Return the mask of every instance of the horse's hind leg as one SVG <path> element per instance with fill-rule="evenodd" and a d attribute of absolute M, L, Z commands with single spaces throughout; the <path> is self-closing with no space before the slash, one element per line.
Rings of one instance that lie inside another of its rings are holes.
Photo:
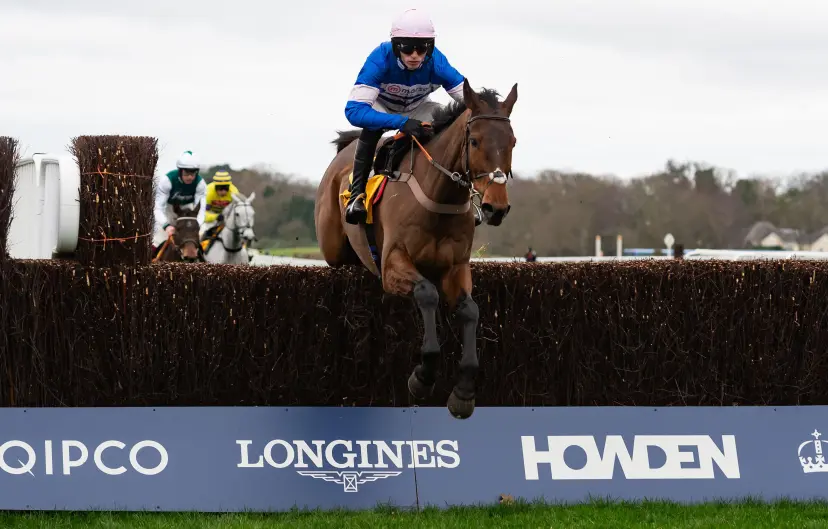
<path fill-rule="evenodd" d="M 454 309 L 456 315 L 462 326 L 462 355 L 459 365 L 459 373 L 458 380 L 447 402 L 447 406 L 451 414 L 456 418 L 465 419 L 472 415 L 475 407 L 475 379 L 479 366 L 476 335 L 479 317 L 479 308 L 471 296 L 472 284 L 469 264 L 455 266 L 443 280 L 442 288 L 448 299 L 449 306 Z"/>
<path fill-rule="evenodd" d="M 417 365 L 410 376 L 408 382 L 408 389 L 414 397 L 420 399 L 426 398 L 432 393 L 435 383 L 437 368 L 437 362 L 440 349 L 436 325 L 436 313 L 439 303 L 439 292 L 436 286 L 417 271 L 410 259 L 405 253 L 399 250 L 393 250 L 386 259 L 382 273 L 384 289 L 390 293 L 405 296 L 412 294 L 423 318 L 424 328 L 423 342 L 421 348 L 421 364 Z"/>
<path fill-rule="evenodd" d="M 320 250 L 325 261 L 332 267 L 345 265 L 360 264 L 360 261 L 350 244 L 344 230 L 338 195 L 338 185 L 336 179 L 330 178 L 323 189 L 317 194 L 315 209 L 316 232 Z"/>

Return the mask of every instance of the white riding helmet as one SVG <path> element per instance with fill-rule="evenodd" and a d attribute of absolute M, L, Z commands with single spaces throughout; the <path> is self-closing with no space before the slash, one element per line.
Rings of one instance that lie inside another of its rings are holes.
<path fill-rule="evenodd" d="M 179 169 L 199 170 L 200 168 L 197 157 L 189 150 L 183 152 L 178 159 L 175 166 Z"/>
<path fill-rule="evenodd" d="M 412 8 L 405 11 L 393 21 L 390 36 L 395 39 L 398 38 L 415 38 L 432 39 L 436 37 L 434 26 L 428 14 L 421 10 Z"/>

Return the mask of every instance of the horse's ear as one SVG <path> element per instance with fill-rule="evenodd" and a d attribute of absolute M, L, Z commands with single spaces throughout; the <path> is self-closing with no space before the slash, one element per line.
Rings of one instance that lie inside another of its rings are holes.
<path fill-rule="evenodd" d="M 516 101 L 518 96 L 517 91 L 517 83 L 515 83 L 512 88 L 506 99 L 502 102 L 502 107 L 508 117 L 511 113 L 514 105 Z"/>
<path fill-rule="evenodd" d="M 237 193 L 232 193 L 231 197 L 232 201 L 232 202 L 236 203 L 240 202 L 240 199 Z"/>
<path fill-rule="evenodd" d="M 477 94 L 471 87 L 469 83 L 467 78 L 464 78 L 463 88 L 464 100 L 465 106 L 473 112 L 477 112 L 480 108 L 480 102 L 479 98 Z"/>
<path fill-rule="evenodd" d="M 246 202 L 248 203 L 248 204 L 252 202 L 255 197 L 255 191 L 253 191 L 248 197 Z"/>

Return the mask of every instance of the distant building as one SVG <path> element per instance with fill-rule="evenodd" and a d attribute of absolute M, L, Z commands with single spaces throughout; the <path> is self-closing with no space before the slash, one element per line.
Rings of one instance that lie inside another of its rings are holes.
<path fill-rule="evenodd" d="M 828 251 L 828 226 L 824 227 L 815 233 L 806 233 L 802 230 L 790 228 L 780 228 L 767 221 L 760 221 L 751 226 L 743 240 L 743 244 L 749 248 L 779 248 L 790 251 Z"/>

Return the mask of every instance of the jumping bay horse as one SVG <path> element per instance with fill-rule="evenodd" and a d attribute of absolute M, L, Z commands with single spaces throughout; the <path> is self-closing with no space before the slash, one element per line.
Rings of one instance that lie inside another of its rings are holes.
<path fill-rule="evenodd" d="M 495 90 L 472 91 L 467 79 L 464 83 L 464 103 L 454 102 L 435 113 L 429 139 L 404 138 L 411 145 L 399 163 L 399 177 L 388 178 L 381 201 L 373 206 L 372 225 L 351 225 L 344 222 L 344 206 L 339 194 L 348 189 L 359 130 L 342 132 L 336 141 L 337 153 L 324 174 L 316 194 L 315 215 L 316 232 L 323 258 L 332 267 L 362 264 L 381 278 L 384 291 L 390 294 L 413 297 L 420 310 L 425 325 L 420 362 L 408 378 L 408 389 L 415 398 L 424 399 L 433 392 L 440 350 L 436 325 L 436 310 L 440 301 L 440 292 L 461 323 L 463 349 L 458 379 L 447 401 L 448 410 L 456 418 L 465 419 L 472 415 L 475 405 L 475 379 L 478 369 L 477 342 L 478 306 L 472 298 L 472 277 L 469 263 L 475 227 L 475 216 L 471 206 L 474 198 L 479 198 L 483 218 L 489 225 L 499 226 L 510 210 L 506 182 L 511 173 L 512 151 L 516 141 L 509 118 L 517 98 L 517 83 L 501 103 Z"/>
<path fill-rule="evenodd" d="M 174 262 L 178 261 L 191 262 L 205 262 L 204 256 L 199 243 L 199 227 L 197 216 L 200 206 L 193 211 L 185 211 L 174 204 L 173 209 L 178 216 L 174 224 L 175 228 L 174 234 L 163 243 L 157 255 L 153 257 L 153 262 Z"/>

